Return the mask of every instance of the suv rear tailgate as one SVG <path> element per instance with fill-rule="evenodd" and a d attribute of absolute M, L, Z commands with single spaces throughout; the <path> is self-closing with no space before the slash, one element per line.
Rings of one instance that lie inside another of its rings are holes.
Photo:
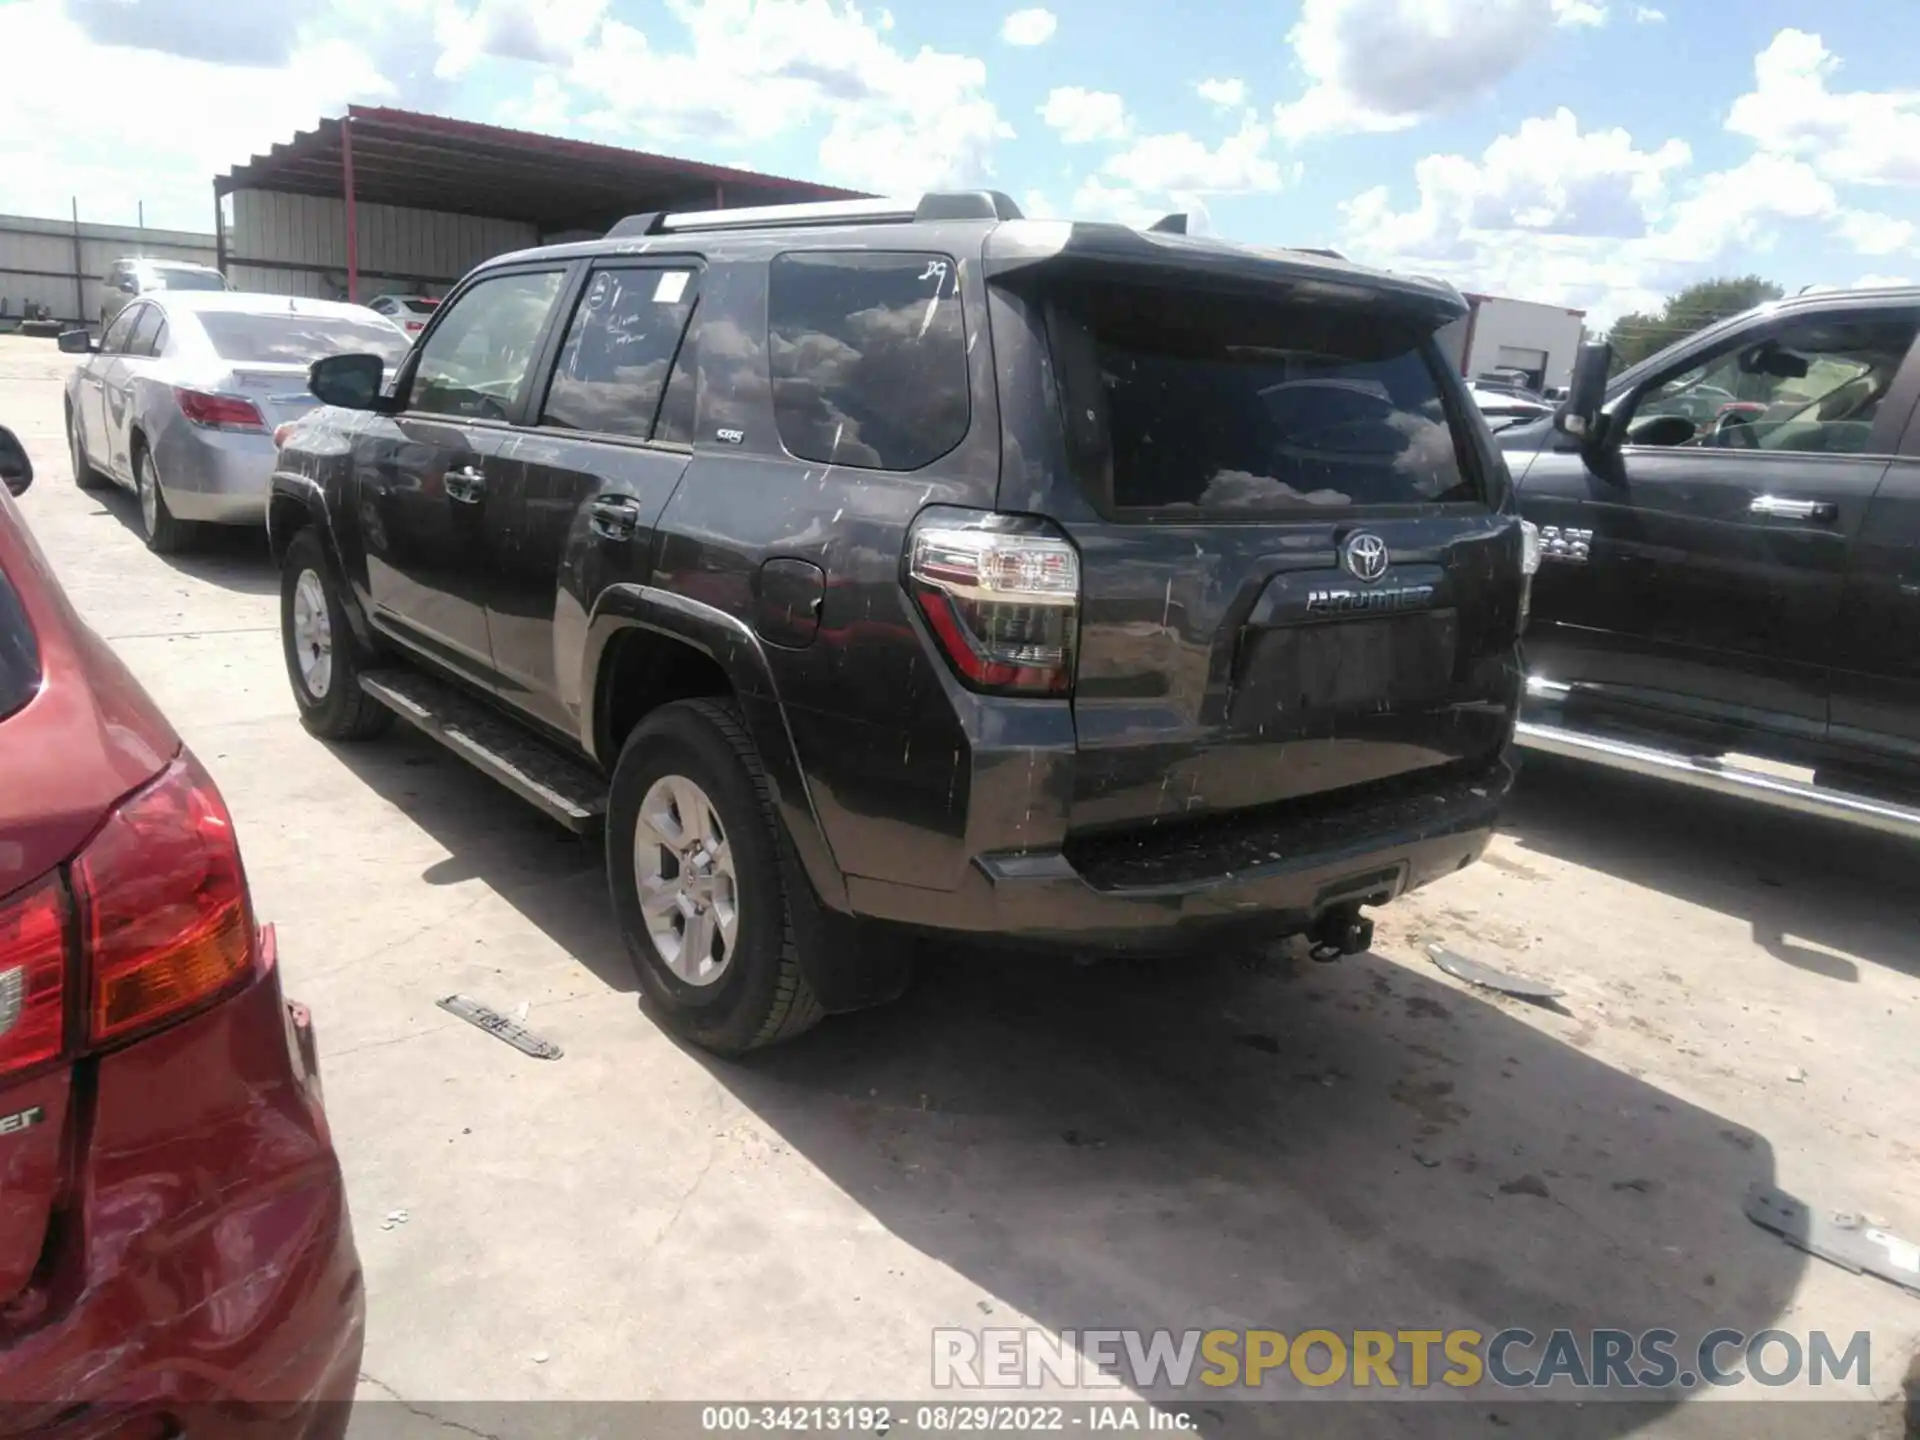
<path fill-rule="evenodd" d="M 1518 522 L 1498 510 L 1504 472 L 1460 384 L 1433 348 L 1432 331 L 1458 310 L 1448 292 L 1355 270 L 1331 284 L 1320 267 L 1255 258 L 1238 272 L 1213 273 L 1187 262 L 1193 246 L 1125 231 L 1093 249 L 995 268 L 992 316 L 998 368 L 1038 368 L 1041 383 L 1001 386 L 1010 442 L 1000 507 L 1045 514 L 1076 543 L 1082 558 L 1082 605 L 1073 706 L 1079 754 L 1068 827 L 1081 832 L 1248 808 L 1493 758 L 1508 741 L 1517 697 L 1521 576 Z M 1042 405 L 1021 410 L 1022 392 L 1042 392 Z"/>

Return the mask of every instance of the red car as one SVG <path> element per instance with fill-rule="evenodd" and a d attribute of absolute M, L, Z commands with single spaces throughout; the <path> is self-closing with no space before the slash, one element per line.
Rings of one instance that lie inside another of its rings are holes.
<path fill-rule="evenodd" d="M 0 1433 L 144 1440 L 180 1435 L 337 1436 L 344 1432 L 364 1339 L 364 1289 L 339 1167 L 325 1117 L 309 1018 L 282 999 L 272 927 L 257 927 L 231 818 L 215 785 L 127 670 L 72 609 L 9 496 L 0 493 Z M 17 494 L 32 475 L 15 436 L 0 428 L 0 474 Z"/>

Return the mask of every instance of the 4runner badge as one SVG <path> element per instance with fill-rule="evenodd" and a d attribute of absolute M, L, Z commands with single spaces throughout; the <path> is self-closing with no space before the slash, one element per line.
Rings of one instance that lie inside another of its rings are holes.
<path fill-rule="evenodd" d="M 1347 538 L 1341 549 L 1341 561 L 1344 568 L 1357 579 L 1369 583 L 1376 581 L 1384 575 L 1389 565 L 1389 556 L 1386 544 L 1380 537 L 1369 532 L 1356 532 Z"/>

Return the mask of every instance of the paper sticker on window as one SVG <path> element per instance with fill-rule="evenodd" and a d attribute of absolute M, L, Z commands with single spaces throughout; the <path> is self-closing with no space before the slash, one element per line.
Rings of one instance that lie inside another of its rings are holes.
<path fill-rule="evenodd" d="M 680 302 L 684 294 L 691 272 L 664 272 L 659 276 L 653 298 L 656 303 L 673 304 Z"/>

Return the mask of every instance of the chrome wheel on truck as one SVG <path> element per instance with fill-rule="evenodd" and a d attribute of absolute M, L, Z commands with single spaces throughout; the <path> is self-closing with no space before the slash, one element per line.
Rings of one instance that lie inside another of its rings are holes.
<path fill-rule="evenodd" d="M 650 713 L 626 738 L 615 766 L 607 808 L 607 870 L 616 916 L 639 983 L 658 1020 L 690 1041 L 722 1053 L 737 1054 L 801 1033 L 824 1014 L 802 970 L 795 907 L 808 903 L 805 878 L 783 864 L 780 833 L 763 768 L 737 708 L 728 699 L 700 698 L 667 703 Z"/>
<path fill-rule="evenodd" d="M 292 641 L 301 679 L 309 696 L 316 702 L 325 701 L 331 684 L 333 647 L 326 593 L 319 575 L 313 569 L 302 569 L 295 580 L 293 596 Z"/>
<path fill-rule="evenodd" d="M 635 838 L 634 870 L 647 930 L 664 963 L 676 978 L 698 988 L 721 981 L 737 945 L 740 917 L 738 881 L 734 855 L 711 799 L 695 781 L 674 773 L 655 780 L 641 803 Z"/>

